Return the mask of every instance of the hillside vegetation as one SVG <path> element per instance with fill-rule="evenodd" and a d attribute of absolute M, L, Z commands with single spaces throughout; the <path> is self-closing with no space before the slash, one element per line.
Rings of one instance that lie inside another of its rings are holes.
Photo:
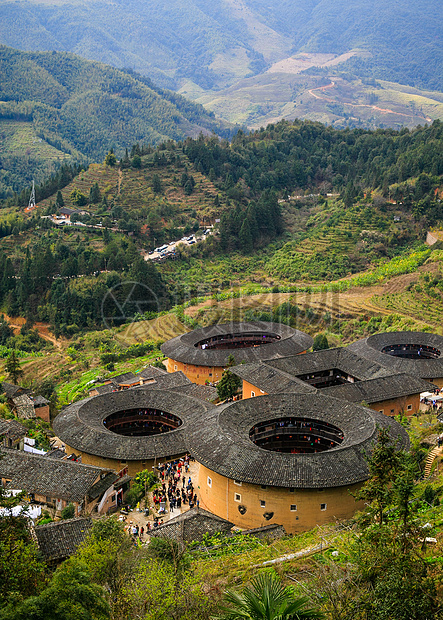
<path fill-rule="evenodd" d="M 218 121 L 200 105 L 191 103 L 179 95 L 155 87 L 148 78 L 125 72 L 97 63 L 87 61 L 71 54 L 42 52 L 25 53 L 0 45 L 0 134 L 2 138 L 2 171 L 0 191 L 4 198 L 8 192 L 21 190 L 24 183 L 35 177 L 38 183 L 64 161 L 102 160 L 109 149 L 113 148 L 117 154 L 123 154 L 125 147 L 136 142 L 155 144 L 168 139 L 180 140 L 188 136 L 214 132 L 227 137 L 232 133 L 228 124 Z"/>
<path fill-rule="evenodd" d="M 393 2 L 355 0 L 351 5 L 344 0 L 215 0 L 211 2 L 175 0 L 166 4 L 158 1 L 119 3 L 85 0 L 63 5 L 36 0 L 4 1 L 0 6 L 0 42 L 22 49 L 68 51 L 121 68 L 129 67 L 205 106 L 224 120 L 256 127 L 285 118 L 315 120 L 341 127 L 411 127 L 443 117 L 442 103 L 443 79 L 442 34 L 437 16 L 440 10 L 438 0 L 397 0 Z M 23 38 L 22 32 L 33 31 L 33 38 Z"/>
<path fill-rule="evenodd" d="M 0 223 L 0 271 L 3 311 L 9 316 L 22 316 L 49 324 L 56 336 L 72 336 L 81 331 L 122 324 L 130 317 L 150 319 L 195 297 L 224 295 L 227 289 L 251 283 L 249 293 L 268 291 L 269 285 L 280 292 L 295 293 L 311 290 L 345 292 L 356 287 L 378 285 L 390 277 L 413 273 L 430 259 L 430 251 L 422 245 L 427 228 L 442 226 L 442 124 L 401 131 L 336 130 L 316 122 L 281 122 L 248 135 L 239 132 L 230 144 L 213 136 L 160 144 L 156 149 L 135 144 L 119 161 L 109 152 L 105 164 L 93 164 L 86 170 L 63 167 L 59 174 L 37 188 L 38 209 L 28 213 L 9 200 Z M 370 312 L 394 313 L 435 326 L 441 313 L 421 310 L 422 301 L 410 302 L 414 312 L 405 311 L 405 297 L 391 307 L 380 289 L 367 294 L 363 306 Z M 147 251 L 163 244 L 206 229 L 214 224 L 214 233 L 192 245 L 178 245 L 171 259 L 153 263 Z M 48 218 L 64 205 L 80 211 L 74 215 L 81 225 L 56 227 Z M 15 197 L 25 208 L 27 195 Z M 186 313 L 179 311 L 179 319 L 186 324 Z M 130 295 L 123 312 L 118 306 Z M 440 299 L 438 279 L 434 293 Z M 139 283 L 131 293 L 130 281 Z"/>
<path fill-rule="evenodd" d="M 323 67 L 313 66 L 309 73 L 303 72 L 303 66 L 322 61 L 316 58 L 328 55 L 314 54 L 299 54 L 285 64 L 279 63 L 275 70 L 271 67 L 266 73 L 243 79 L 228 88 L 215 92 L 200 92 L 182 87 L 181 92 L 212 111 L 219 117 L 254 128 L 258 128 L 283 118 L 287 120 L 308 119 L 320 121 L 338 127 L 360 127 L 374 129 L 378 127 L 409 128 L 437 119 L 443 119 L 443 93 L 424 90 L 391 82 L 357 77 L 356 72 L 344 71 L 331 65 Z M 298 60 L 301 66 L 295 66 Z"/>

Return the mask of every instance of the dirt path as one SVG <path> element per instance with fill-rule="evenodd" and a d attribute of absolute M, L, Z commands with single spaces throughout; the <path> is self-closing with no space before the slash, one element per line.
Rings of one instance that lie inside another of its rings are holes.
<path fill-rule="evenodd" d="M 383 287 L 381 294 L 385 295 L 397 293 L 405 291 L 409 284 L 418 281 L 419 274 L 427 273 L 436 274 L 440 273 L 440 263 L 429 263 L 431 264 L 421 266 L 413 273 L 397 276 L 390 279 Z"/>
<path fill-rule="evenodd" d="M 323 92 L 326 90 L 334 87 L 336 85 L 332 80 L 330 84 L 312 89 L 309 90 L 308 93 L 317 99 L 323 100 L 329 102 L 333 102 L 352 107 L 357 108 L 369 108 L 376 111 L 380 112 L 384 114 L 393 114 L 409 118 L 413 118 L 417 117 L 422 119 L 428 122 L 432 122 L 432 119 L 422 114 L 408 114 L 394 111 L 388 108 L 387 109 L 381 108 L 377 106 L 368 104 L 356 104 L 340 101 L 330 97 L 323 97 L 319 95 L 314 92 L 319 90 Z"/>
<path fill-rule="evenodd" d="M 332 88 L 335 86 L 335 82 L 331 81 L 331 83 L 327 85 L 311 89 L 307 92 L 314 97 L 314 98 L 332 102 L 334 101 L 334 99 L 326 97 L 321 97 L 313 92 L 319 90 L 323 92 L 328 89 Z"/>
<path fill-rule="evenodd" d="M 62 347 L 62 341 L 55 338 L 50 332 L 50 325 L 42 322 L 36 322 L 33 326 L 38 332 L 40 337 L 52 343 L 56 348 L 61 349 Z M 24 326 L 27 320 L 23 317 L 11 317 L 4 315 L 5 321 L 6 319 L 16 334 L 17 333 Z"/>

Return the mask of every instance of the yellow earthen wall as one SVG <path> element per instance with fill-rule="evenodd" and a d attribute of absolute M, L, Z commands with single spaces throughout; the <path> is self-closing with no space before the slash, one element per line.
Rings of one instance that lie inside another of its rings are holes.
<path fill-rule="evenodd" d="M 246 483 L 239 484 L 200 465 L 197 485 L 200 505 L 204 508 L 244 529 L 250 529 L 271 524 L 281 524 L 289 534 L 306 531 L 316 526 L 337 520 L 348 519 L 358 510 L 363 508 L 363 502 L 357 502 L 350 494 L 360 488 L 361 484 L 322 490 L 290 490 L 286 488 L 270 487 L 263 488 L 259 486 Z M 262 515 L 266 512 L 274 512 L 272 518 L 268 520 Z M 239 512 L 238 507 L 243 505 L 247 509 L 244 515 Z M 296 506 L 296 510 L 291 510 L 291 505 Z M 323 511 L 321 504 L 327 505 Z M 261 502 L 265 502 L 265 506 L 261 506 Z M 210 478 L 211 486 L 207 483 Z"/>
<path fill-rule="evenodd" d="M 215 382 L 221 379 L 224 369 L 223 367 L 199 366 L 184 363 L 176 361 L 168 357 L 167 370 L 169 373 L 181 371 L 194 383 L 204 385 L 208 382 Z"/>
<path fill-rule="evenodd" d="M 441 378 L 425 379 L 425 380 L 429 381 L 435 386 L 441 389 L 442 387 L 443 389 L 443 377 L 439 377 Z"/>
<path fill-rule="evenodd" d="M 376 403 L 372 403 L 368 408 L 381 412 L 385 415 L 390 416 L 396 416 L 402 413 L 403 415 L 410 416 L 419 411 L 420 403 L 420 394 L 414 394 L 416 395 L 407 396 L 395 399 L 387 400 Z"/>
<path fill-rule="evenodd" d="M 267 395 L 267 393 L 256 386 L 244 380 L 243 381 L 242 394 L 242 398 L 245 399 L 258 396 Z"/>

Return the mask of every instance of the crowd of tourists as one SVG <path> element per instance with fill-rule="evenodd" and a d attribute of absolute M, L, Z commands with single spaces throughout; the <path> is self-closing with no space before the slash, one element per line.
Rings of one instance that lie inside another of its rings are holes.
<path fill-rule="evenodd" d="M 160 464 L 156 467 L 159 484 L 152 494 L 152 502 L 154 510 L 153 521 L 147 519 L 146 526 L 130 522 L 127 531 L 135 541 L 144 540 L 144 536 L 149 534 L 151 530 L 156 528 L 163 524 L 164 520 L 168 514 L 172 518 L 175 512 L 181 513 L 186 508 L 198 507 L 199 503 L 189 471 L 191 457 L 188 455 L 177 460 Z"/>

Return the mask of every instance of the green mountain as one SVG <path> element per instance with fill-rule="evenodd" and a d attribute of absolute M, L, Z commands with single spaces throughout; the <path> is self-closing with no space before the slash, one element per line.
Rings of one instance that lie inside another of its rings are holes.
<path fill-rule="evenodd" d="M 136 142 L 154 144 L 172 139 L 177 140 L 214 132 L 227 138 L 232 134 L 229 124 L 217 120 L 200 105 L 191 103 L 175 93 L 155 87 L 148 78 L 125 72 L 63 52 L 47 52 L 25 53 L 0 45 L 0 134 L 2 138 L 0 181 L 0 195 L 11 189 L 17 191 L 31 177 L 39 182 L 63 161 L 102 160 L 109 149 L 113 148 L 117 154 L 123 154 L 125 147 Z"/>
<path fill-rule="evenodd" d="M 166 3 L 159 0 L 112 2 L 108 0 L 73 0 L 61 3 L 38 0 L 3 0 L 0 4 L 0 42 L 21 49 L 69 51 L 119 67 L 130 67 L 152 78 L 163 85 L 177 89 L 189 80 L 205 90 L 227 87 L 239 78 L 260 73 L 272 63 L 299 52 L 340 54 L 355 49 L 367 51 L 367 57 L 350 63 L 359 74 L 433 90 L 443 90 L 442 33 L 438 17 L 441 7 L 438 0 L 375 0 L 371 2 L 339 0 L 213 0 L 209 3 L 202 0 L 171 0 Z"/>

